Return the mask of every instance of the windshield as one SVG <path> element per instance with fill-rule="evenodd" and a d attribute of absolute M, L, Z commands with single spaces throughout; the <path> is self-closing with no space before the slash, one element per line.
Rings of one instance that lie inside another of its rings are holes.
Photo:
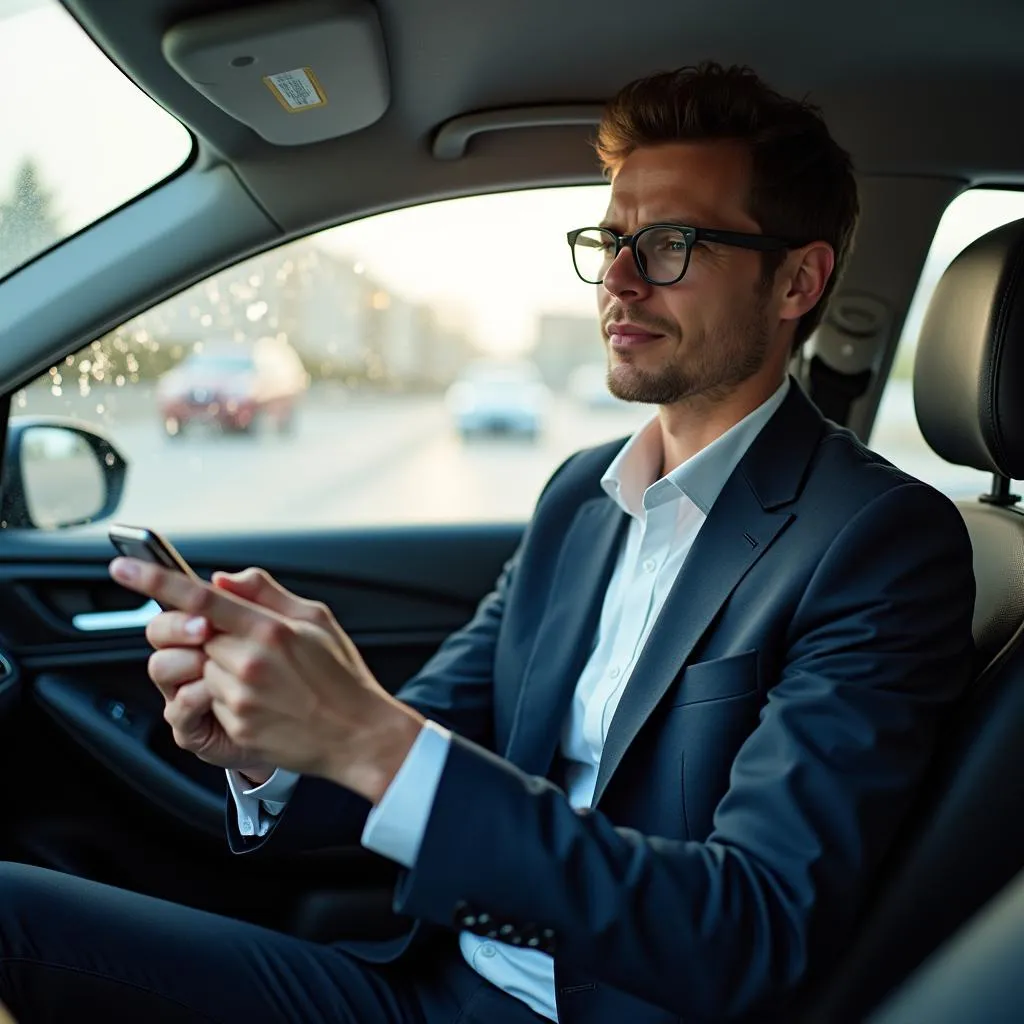
<path fill-rule="evenodd" d="M 0 278 L 150 188 L 180 167 L 189 156 L 192 143 L 188 131 L 130 82 L 94 43 L 57 0 L 0 0 L 0 61 L 8 86 L 0 113 Z"/>

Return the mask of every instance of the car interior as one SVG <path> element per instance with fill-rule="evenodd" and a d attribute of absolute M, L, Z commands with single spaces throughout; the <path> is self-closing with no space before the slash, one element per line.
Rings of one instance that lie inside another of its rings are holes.
<path fill-rule="evenodd" d="M 32 430 L 60 426 L 58 417 L 22 415 L 19 395 L 119 326 L 242 262 L 336 226 L 449 199 L 601 184 L 591 141 L 603 102 L 632 78 L 709 59 L 749 65 L 783 94 L 812 97 L 855 162 L 862 210 L 852 258 L 822 325 L 793 362 L 792 371 L 821 410 L 869 444 L 896 370 L 913 302 L 927 302 L 914 336 L 912 391 L 915 420 L 932 455 L 981 483 L 955 495 L 975 549 L 977 678 L 949 721 L 929 774 L 837 969 L 809 980 L 798 1001 L 802 1022 L 1022 1020 L 1020 872 L 1024 869 L 1024 791 L 1019 752 L 1024 733 L 1024 523 L 1014 482 L 1024 478 L 1024 212 L 974 234 L 925 295 L 921 280 L 937 230 L 952 202 L 973 190 L 1024 190 L 1024 134 L 1014 130 L 1024 76 L 1024 5 L 988 0 L 826 5 L 639 1 L 475 3 L 419 0 L 136 0 L 129 12 L 115 0 L 0 0 L 0 36 L 39 6 L 53 7 L 100 59 L 188 132 L 178 164 L 10 267 L 0 263 L 0 423 L 4 438 L 0 509 L 0 774 L 18 782 L 6 796 L 0 858 L 38 864 L 312 938 L 385 936 L 401 926 L 390 909 L 394 865 L 356 847 L 233 858 L 224 839 L 224 773 L 176 750 L 145 674 L 148 608 L 110 581 L 107 531 L 137 466 L 114 432 L 69 417 L 70 436 L 103 470 L 91 514 L 42 517 L 27 496 Z M 261 564 L 288 588 L 329 605 L 387 688 L 397 689 L 471 613 L 519 542 L 525 516 L 416 521 L 407 521 L 219 526 L 182 531 L 156 520 L 200 575 Z M 972 996 L 973 1017 L 945 993 L 953 979 Z M 174 481 L 202 515 L 205 485 Z M 277 490 L 290 488 L 285 457 L 267 466 Z M 87 129 L 81 142 L 99 177 L 117 153 L 89 153 Z M 518 301 L 514 281 L 505 283 L 503 303 Z M 486 244 L 480 224 L 463 247 Z M 430 260 L 430 238 L 412 243 Z"/>

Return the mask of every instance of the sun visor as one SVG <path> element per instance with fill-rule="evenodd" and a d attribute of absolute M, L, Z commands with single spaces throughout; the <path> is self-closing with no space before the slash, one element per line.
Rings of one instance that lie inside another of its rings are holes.
<path fill-rule="evenodd" d="M 298 0 L 203 16 L 176 24 L 163 37 L 163 53 L 173 68 L 207 99 L 271 143 L 287 146 L 302 145 L 352 133 L 377 121 L 386 111 L 390 98 L 387 59 L 377 10 L 365 0 Z"/>

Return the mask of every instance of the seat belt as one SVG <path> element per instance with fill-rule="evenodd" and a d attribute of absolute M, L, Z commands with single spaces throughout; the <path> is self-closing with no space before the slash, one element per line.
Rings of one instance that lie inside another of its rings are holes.
<path fill-rule="evenodd" d="M 872 377 L 872 371 L 867 369 L 851 374 L 844 373 L 831 367 L 819 356 L 815 354 L 811 358 L 808 369 L 808 380 L 811 399 L 825 417 L 841 425 L 847 425 L 852 404 L 866 393 Z"/>

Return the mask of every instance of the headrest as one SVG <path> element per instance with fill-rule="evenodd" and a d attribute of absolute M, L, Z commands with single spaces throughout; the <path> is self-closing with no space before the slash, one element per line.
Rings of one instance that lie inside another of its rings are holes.
<path fill-rule="evenodd" d="M 913 386 L 916 416 L 925 440 L 935 452 L 949 462 L 1017 479 L 1024 478 L 1024 219 L 999 227 L 975 241 L 953 260 L 937 286 L 923 321 L 915 360 Z"/>

